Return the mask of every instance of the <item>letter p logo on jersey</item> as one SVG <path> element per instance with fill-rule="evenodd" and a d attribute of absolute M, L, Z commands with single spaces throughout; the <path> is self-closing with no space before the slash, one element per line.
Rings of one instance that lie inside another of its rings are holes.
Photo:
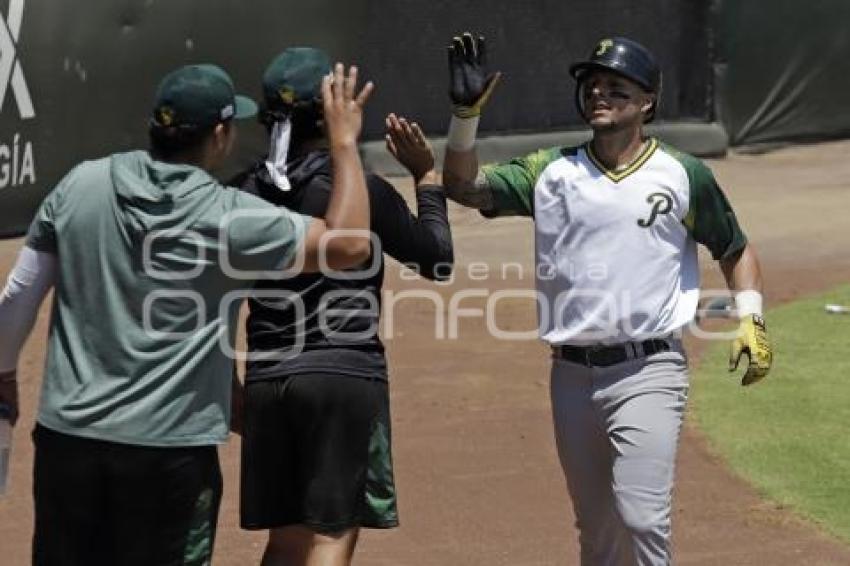
<path fill-rule="evenodd" d="M 10 0 L 8 14 L 5 20 L 0 19 L 0 113 L 5 106 L 9 85 L 15 99 L 21 119 L 28 119 L 35 117 L 35 112 L 30 94 L 26 83 L 21 65 L 16 53 L 16 45 L 18 41 L 21 25 L 25 0 Z"/>

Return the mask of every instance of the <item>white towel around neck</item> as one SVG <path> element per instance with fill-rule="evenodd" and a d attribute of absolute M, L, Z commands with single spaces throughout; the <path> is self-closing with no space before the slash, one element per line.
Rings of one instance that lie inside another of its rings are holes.
<path fill-rule="evenodd" d="M 287 176 L 287 161 L 291 138 L 291 120 L 276 121 L 272 127 L 268 159 L 264 162 L 273 182 L 280 190 L 285 191 L 291 190 L 290 182 Z"/>

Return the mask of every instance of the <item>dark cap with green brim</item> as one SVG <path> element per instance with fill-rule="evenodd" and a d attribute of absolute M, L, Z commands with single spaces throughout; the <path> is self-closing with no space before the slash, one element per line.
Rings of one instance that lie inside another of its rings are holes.
<path fill-rule="evenodd" d="M 321 80 L 333 70 L 330 59 L 324 51 L 311 47 L 293 47 L 285 50 L 272 60 L 263 75 L 262 85 L 266 108 L 273 111 L 290 109 L 300 103 L 310 103 L 321 98 Z"/>
<path fill-rule="evenodd" d="M 171 127 L 204 128 L 235 118 L 248 118 L 257 114 L 257 104 L 248 97 L 235 94 L 233 82 L 227 73 L 218 66 L 210 64 L 197 64 L 184 66 L 170 73 L 163 78 L 157 90 L 151 121 L 154 126 Z"/>

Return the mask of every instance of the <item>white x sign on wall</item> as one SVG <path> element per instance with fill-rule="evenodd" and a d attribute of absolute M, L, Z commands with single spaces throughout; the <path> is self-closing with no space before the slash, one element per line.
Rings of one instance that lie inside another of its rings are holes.
<path fill-rule="evenodd" d="M 5 21 L 0 18 L 0 112 L 2 112 L 5 103 L 8 87 L 11 85 L 21 119 L 27 119 L 35 117 L 35 112 L 31 98 L 16 51 L 16 45 L 19 37 L 25 0 L 10 0 L 9 5 L 8 15 Z"/>

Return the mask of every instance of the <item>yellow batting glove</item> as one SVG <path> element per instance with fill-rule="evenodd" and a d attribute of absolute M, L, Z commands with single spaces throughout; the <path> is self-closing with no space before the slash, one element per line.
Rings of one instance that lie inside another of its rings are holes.
<path fill-rule="evenodd" d="M 770 370 L 772 364 L 773 356 L 764 321 L 762 317 L 756 314 L 750 314 L 741 319 L 738 334 L 731 344 L 729 364 L 729 372 L 737 370 L 742 355 L 746 354 L 749 360 L 747 371 L 744 375 L 741 382 L 743 386 L 751 385 L 766 377 Z"/>

